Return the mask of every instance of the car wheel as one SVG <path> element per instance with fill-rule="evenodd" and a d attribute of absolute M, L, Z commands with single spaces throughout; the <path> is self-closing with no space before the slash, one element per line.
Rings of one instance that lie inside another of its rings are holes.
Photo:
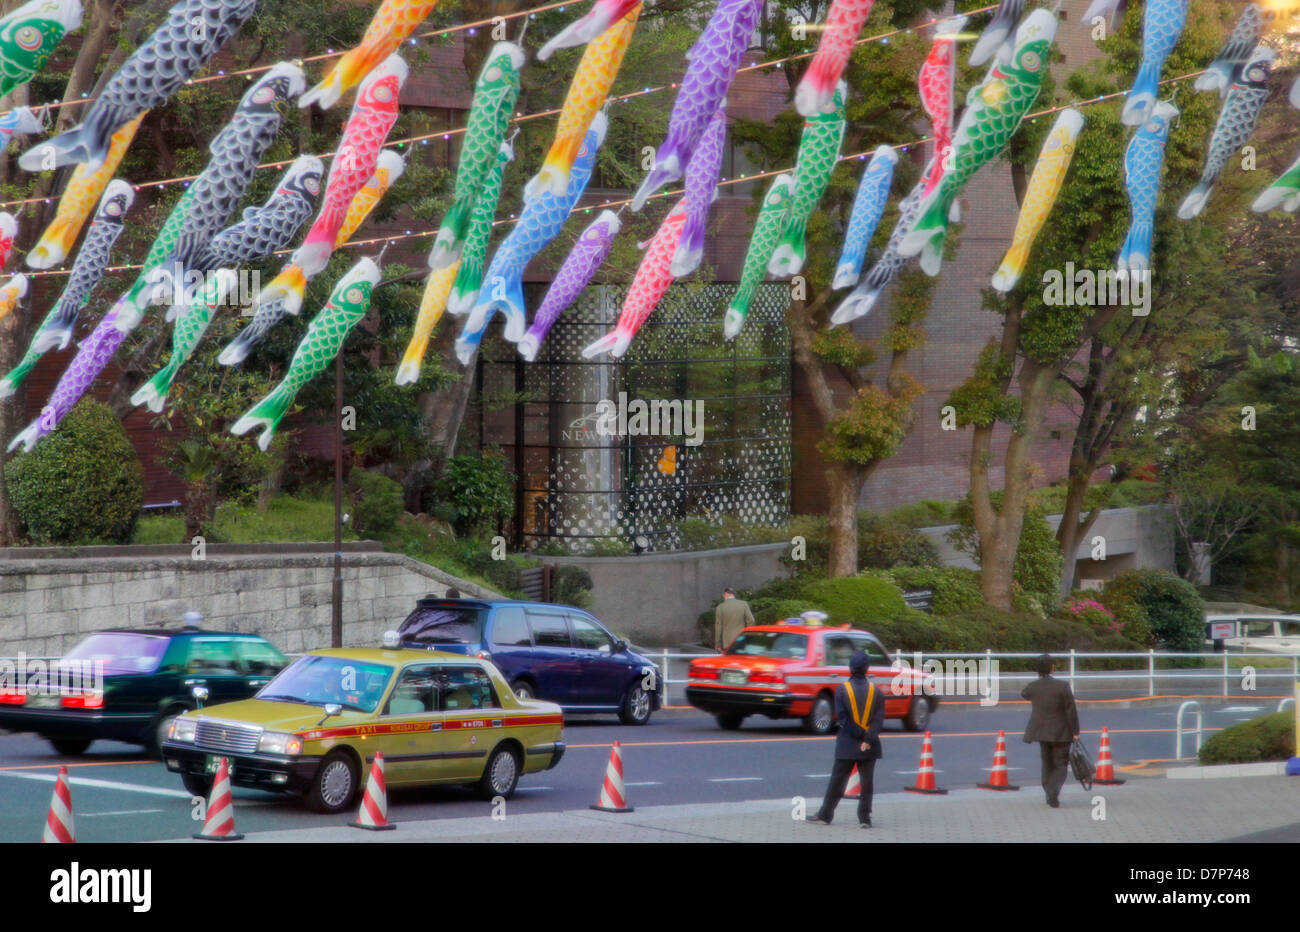
<path fill-rule="evenodd" d="M 804 720 L 804 726 L 811 733 L 821 735 L 830 733 L 835 725 L 833 705 L 829 696 L 822 694 L 815 699 L 812 708 Z"/>
<path fill-rule="evenodd" d="M 78 756 L 85 752 L 92 742 L 90 739 L 84 739 L 62 738 L 57 739 L 51 738 L 50 742 L 56 752 L 61 755 L 68 756 Z"/>
<path fill-rule="evenodd" d="M 510 798 L 514 793 L 520 773 L 520 763 L 517 753 L 509 746 L 498 746 L 490 756 L 481 779 L 477 786 L 477 791 L 482 798 L 490 800 L 497 797 Z"/>
<path fill-rule="evenodd" d="M 738 713 L 724 713 L 714 716 L 720 728 L 727 730 L 736 730 L 741 727 L 746 716 Z"/>
<path fill-rule="evenodd" d="M 914 696 L 911 702 L 905 720 L 905 726 L 909 731 L 918 732 L 926 730 L 929 724 L 931 713 L 930 702 L 923 696 Z"/>
<path fill-rule="evenodd" d="M 179 715 L 188 710 L 185 706 L 177 705 L 164 711 L 155 722 L 151 735 L 151 743 L 146 746 L 147 751 L 160 759 L 162 755 L 162 744 L 167 738 L 172 721 Z"/>
<path fill-rule="evenodd" d="M 531 683 L 525 680 L 517 680 L 511 686 L 512 690 L 519 699 L 530 700 L 536 698 L 536 694 L 535 689 Z"/>
<path fill-rule="evenodd" d="M 206 799 L 210 796 L 213 778 L 204 774 L 190 773 L 183 773 L 182 778 L 182 783 L 186 791 L 194 796 Z"/>
<path fill-rule="evenodd" d="M 620 722 L 627 725 L 646 725 L 650 719 L 652 711 L 652 703 L 650 693 L 638 682 L 630 687 L 624 696 L 619 713 Z"/>
<path fill-rule="evenodd" d="M 350 756 L 343 752 L 334 752 L 326 757 L 316 772 L 306 798 L 307 806 L 315 812 L 334 814 L 344 811 L 350 804 L 356 792 L 359 780 L 358 767 Z"/>

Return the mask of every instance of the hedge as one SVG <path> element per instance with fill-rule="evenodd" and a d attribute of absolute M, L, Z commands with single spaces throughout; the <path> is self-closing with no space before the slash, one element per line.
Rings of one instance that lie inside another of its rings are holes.
<path fill-rule="evenodd" d="M 1109 580 L 1103 589 L 1101 601 L 1113 610 L 1126 601 L 1139 605 L 1145 611 L 1152 637 L 1161 649 L 1173 651 L 1197 651 L 1203 647 L 1205 604 L 1192 584 L 1167 571 L 1151 569 L 1125 571 Z"/>
<path fill-rule="evenodd" d="M 1295 737 L 1295 719 L 1293 711 L 1286 710 L 1232 725 L 1211 736 L 1199 749 L 1198 756 L 1200 764 L 1243 763 L 1265 761 L 1282 761 L 1296 756 Z"/>

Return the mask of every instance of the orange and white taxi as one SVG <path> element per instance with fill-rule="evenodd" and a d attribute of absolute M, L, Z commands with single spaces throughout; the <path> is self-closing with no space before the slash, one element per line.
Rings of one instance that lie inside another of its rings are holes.
<path fill-rule="evenodd" d="M 824 613 L 808 611 L 802 618 L 776 624 L 751 626 L 744 629 L 720 656 L 697 659 L 690 663 L 686 693 L 689 704 L 714 715 L 722 729 L 737 729 L 748 715 L 763 715 L 771 719 L 800 718 L 811 733 L 826 734 L 834 728 L 834 690 L 849 677 L 849 658 L 858 649 L 869 655 L 869 676 L 886 699 L 885 718 L 901 719 L 908 730 L 925 731 L 939 700 L 935 693 L 933 676 L 910 668 L 893 669 L 890 655 L 871 633 L 848 626 L 829 626 L 821 623 Z"/>

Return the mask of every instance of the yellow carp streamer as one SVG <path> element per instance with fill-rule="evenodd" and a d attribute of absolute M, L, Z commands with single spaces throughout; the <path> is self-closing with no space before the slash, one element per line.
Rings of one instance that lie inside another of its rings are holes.
<path fill-rule="evenodd" d="M 427 280 L 411 339 L 406 349 L 395 379 L 396 385 L 412 384 L 419 379 L 421 365 L 426 354 L 431 334 L 446 310 L 449 296 L 460 266 L 460 259 L 452 264 L 432 271 Z"/>
<path fill-rule="evenodd" d="M 357 193 L 350 204 L 344 221 L 334 245 L 336 250 L 347 242 L 389 189 L 404 174 L 405 162 L 394 150 L 385 150 L 380 154 L 374 174 Z"/>
<path fill-rule="evenodd" d="M 1046 220 L 1058 196 L 1075 151 L 1075 142 L 1084 124 L 1084 118 L 1078 110 L 1069 108 L 1062 111 L 1048 134 L 1038 157 L 1026 191 L 1010 246 L 1000 266 L 992 278 L 992 285 L 997 291 L 1006 292 L 1013 288 L 1023 273 L 1028 261 L 1030 251 Z"/>
<path fill-rule="evenodd" d="M 438 0 L 384 0 L 372 19 L 360 43 L 353 49 L 344 54 L 319 83 L 300 97 L 299 106 L 304 109 L 316 103 L 323 109 L 329 109 L 347 92 L 358 85 L 376 67 L 396 51 L 397 47 L 424 21 L 437 4 Z"/>
<path fill-rule="evenodd" d="M 14 309 L 22 298 L 26 295 L 28 288 L 28 281 L 26 275 L 18 274 L 9 279 L 0 289 L 0 321 L 7 317 Z"/>
<path fill-rule="evenodd" d="M 120 128 L 111 138 L 109 152 L 103 164 L 93 172 L 88 170 L 87 164 L 79 164 L 60 199 L 56 214 L 39 241 L 26 256 L 26 263 L 30 268 L 39 269 L 51 268 L 63 262 L 69 255 L 85 222 L 97 206 L 101 197 L 132 141 L 143 119 L 147 115 L 147 111 Z"/>
<path fill-rule="evenodd" d="M 620 20 L 587 45 L 573 78 L 562 109 L 554 139 L 540 171 L 525 188 L 525 197 L 532 198 L 544 193 L 560 196 L 567 191 L 570 173 L 592 121 L 603 105 L 616 78 L 636 26 L 643 5 L 639 3 Z"/>

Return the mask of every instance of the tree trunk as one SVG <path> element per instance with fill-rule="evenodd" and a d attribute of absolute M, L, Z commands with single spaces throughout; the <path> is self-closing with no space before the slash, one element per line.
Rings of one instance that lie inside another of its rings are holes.
<path fill-rule="evenodd" d="M 1067 494 L 1056 538 L 1061 548 L 1063 558 L 1060 588 L 1060 593 L 1063 598 L 1068 596 L 1075 586 L 1076 556 L 1078 546 L 1091 530 L 1100 514 L 1101 508 L 1094 508 L 1085 518 L 1082 514 L 1085 495 L 1089 486 L 1089 474 L 1075 470 L 1072 465 L 1067 488 Z"/>
<path fill-rule="evenodd" d="M 826 476 L 829 489 L 828 521 L 829 537 L 828 578 L 851 576 L 857 573 L 858 567 L 857 506 L 863 479 L 859 477 L 859 472 L 840 465 L 833 465 L 828 468 Z"/>

